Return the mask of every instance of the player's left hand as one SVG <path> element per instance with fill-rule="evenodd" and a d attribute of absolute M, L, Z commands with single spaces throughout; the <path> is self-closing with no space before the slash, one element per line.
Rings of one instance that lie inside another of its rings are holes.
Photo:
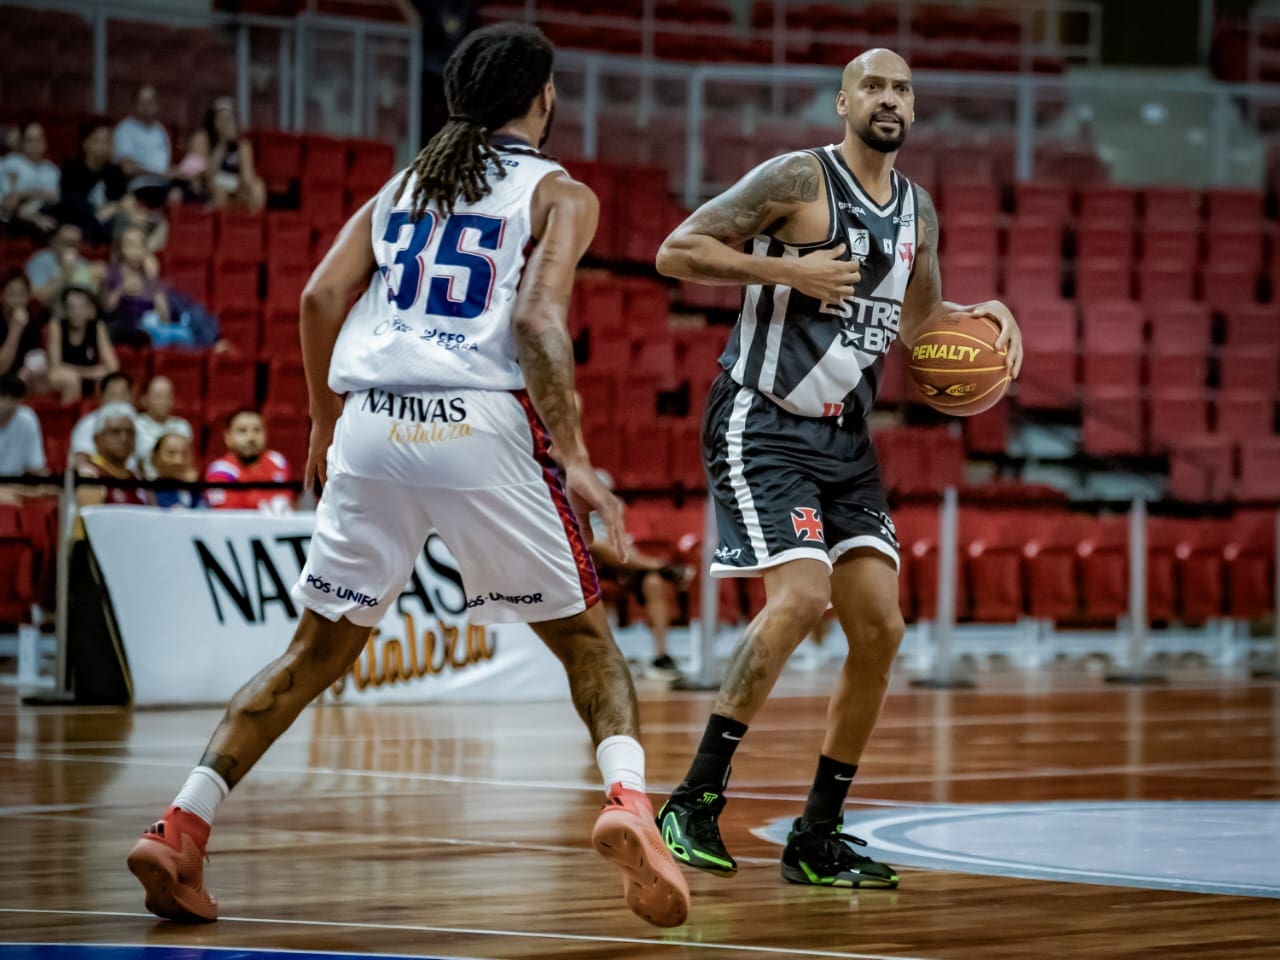
<path fill-rule="evenodd" d="M 1003 302 L 992 300 L 974 306 L 968 311 L 973 315 L 993 319 L 999 326 L 1001 332 L 995 343 L 995 349 L 1006 352 L 1006 366 L 1012 379 L 1017 379 L 1022 365 L 1023 353 L 1022 335 L 1018 324 L 1009 308 Z"/>
<path fill-rule="evenodd" d="M 317 477 L 321 485 L 327 484 L 327 452 L 332 444 L 337 418 L 322 417 L 317 419 L 313 417 L 308 451 L 303 480 L 305 491 L 314 491 Z"/>

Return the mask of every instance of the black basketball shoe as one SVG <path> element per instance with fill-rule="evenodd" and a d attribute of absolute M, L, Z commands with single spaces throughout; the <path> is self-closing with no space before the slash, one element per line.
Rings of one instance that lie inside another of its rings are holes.
<path fill-rule="evenodd" d="M 718 817 L 727 800 L 719 789 L 710 786 L 688 787 L 682 784 L 673 793 L 656 818 L 659 831 L 667 848 L 677 860 L 687 865 L 722 876 L 733 876 L 737 870 L 737 863 L 725 848 L 718 829 Z"/>
<path fill-rule="evenodd" d="M 808 823 L 801 818 L 795 820 L 782 856 L 781 873 L 787 881 L 799 884 L 867 888 L 896 888 L 900 878 L 893 868 L 856 852 L 854 846 L 866 846 L 865 840 L 842 832 L 842 817 L 833 820 Z"/>

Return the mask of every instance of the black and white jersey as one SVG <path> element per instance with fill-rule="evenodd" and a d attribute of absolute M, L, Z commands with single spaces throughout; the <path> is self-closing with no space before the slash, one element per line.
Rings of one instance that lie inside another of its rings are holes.
<path fill-rule="evenodd" d="M 789 412 L 808 417 L 867 415 L 878 391 L 885 357 L 897 337 L 902 304 L 914 264 L 917 204 L 915 186 L 895 170 L 892 174 L 893 194 L 885 206 L 877 205 L 859 183 L 835 144 L 809 151 L 820 161 L 826 181 L 831 227 L 828 237 L 820 243 L 790 244 L 762 234 L 749 241 L 747 251 L 756 256 L 797 257 L 846 244 L 849 256 L 861 262 L 861 278 L 851 299 L 838 303 L 824 303 L 783 285 L 748 285 L 742 311 L 720 363 L 735 381 L 766 396 Z"/>

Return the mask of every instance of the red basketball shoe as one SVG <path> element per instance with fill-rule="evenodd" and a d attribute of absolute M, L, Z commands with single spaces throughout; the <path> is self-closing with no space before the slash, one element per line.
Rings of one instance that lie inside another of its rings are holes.
<path fill-rule="evenodd" d="M 615 783 L 593 829 L 592 844 L 596 851 L 622 871 L 624 879 L 624 894 L 628 907 L 639 917 L 659 927 L 674 927 L 683 924 L 688 917 L 690 898 L 689 889 L 680 869 L 664 844 L 657 830 L 650 801 L 644 793 L 624 788 Z"/>
<path fill-rule="evenodd" d="M 147 829 L 133 847 L 127 858 L 127 865 L 146 890 L 145 908 L 160 917 L 183 922 L 206 922 L 218 919 L 217 900 L 203 887 L 203 864 L 210 826 L 193 814 L 172 805 L 161 819 Z"/>

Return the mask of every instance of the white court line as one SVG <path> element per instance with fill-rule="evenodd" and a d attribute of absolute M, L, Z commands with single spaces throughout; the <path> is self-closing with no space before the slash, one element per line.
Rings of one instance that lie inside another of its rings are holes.
<path fill-rule="evenodd" d="M 681 947 L 797 957 L 835 958 L 839 960 L 929 960 L 919 957 L 759 946 L 664 938 L 660 940 L 641 938 L 472 928 L 401 924 L 242 917 L 221 917 L 219 923 L 276 924 L 294 926 L 375 930 L 549 940 L 594 943 L 607 943 L 661 947 Z M 0 913 L 46 915 L 156 919 L 150 913 L 0 907 Z"/>
<path fill-rule="evenodd" d="M 187 947 L 170 944 L 110 943 L 72 941 L 48 942 L 16 941 L 0 941 L 0 946 L 29 947 L 60 947 L 123 948 L 143 951 L 158 950 L 172 953 L 193 950 L 204 950 L 243 953 L 298 954 L 314 956 L 344 956 L 365 958 L 369 960 L 455 960 L 497 960 L 497 958 L 467 957 L 444 955 L 434 952 L 429 956 L 422 954 L 369 953 L 323 949 L 312 950 L 276 947 L 240 947 L 203 944 Z"/>
<path fill-rule="evenodd" d="M 1280 758 L 1251 760 L 1226 760 L 1134 765 L 1123 764 L 1088 767 L 1055 767 L 1013 771 L 1002 769 L 940 775 L 929 773 L 859 777 L 858 782 L 861 786 L 892 784 L 943 783 L 988 780 L 1042 779 L 1069 776 L 1162 773 L 1175 773 L 1186 770 L 1223 770 L 1280 767 Z M 294 767 L 279 765 L 264 765 L 256 769 L 275 774 L 342 776 L 361 778 L 577 792 L 586 791 L 601 792 L 599 782 L 511 780 L 405 771 L 386 771 L 320 767 Z M 94 757 L 77 755 L 0 752 L 0 760 L 40 761 L 190 769 L 189 762 L 146 759 L 135 757 Z M 806 800 L 808 795 L 799 795 L 734 792 L 732 796 L 745 799 Z M 654 793 L 669 792 L 675 785 L 652 784 L 649 789 Z"/>

